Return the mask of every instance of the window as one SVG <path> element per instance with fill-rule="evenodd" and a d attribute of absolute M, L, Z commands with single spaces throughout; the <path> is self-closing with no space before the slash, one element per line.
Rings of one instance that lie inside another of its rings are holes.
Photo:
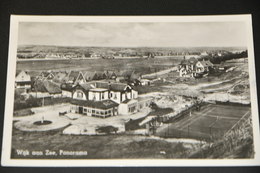
<path fill-rule="evenodd" d="M 92 113 L 95 113 L 95 110 L 92 110 Z"/>
<path fill-rule="evenodd" d="M 87 110 L 88 109 L 84 108 L 84 112 L 87 112 Z"/>
<path fill-rule="evenodd" d="M 113 93 L 110 93 L 110 98 L 114 97 L 113 96 Z"/>
<path fill-rule="evenodd" d="M 97 99 L 96 98 L 96 94 L 94 92 L 93 94 L 93 100 Z"/>
<path fill-rule="evenodd" d="M 104 98 L 104 93 L 101 93 L 101 97 L 103 101 Z"/>
<path fill-rule="evenodd" d="M 114 98 L 115 99 L 117 99 L 117 93 L 115 93 Z"/>
<path fill-rule="evenodd" d="M 77 98 L 83 98 L 83 93 L 80 91 L 78 91 L 77 94 Z"/>
<path fill-rule="evenodd" d="M 129 107 L 128 112 L 134 112 L 136 107 L 137 106 L 131 106 L 133 107 Z"/>

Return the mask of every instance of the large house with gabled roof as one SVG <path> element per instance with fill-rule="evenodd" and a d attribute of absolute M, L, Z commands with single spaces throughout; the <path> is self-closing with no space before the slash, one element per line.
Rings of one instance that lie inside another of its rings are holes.
<path fill-rule="evenodd" d="M 110 116 L 114 116 L 119 114 L 122 115 L 128 115 L 139 111 L 145 108 L 145 107 L 149 107 L 152 100 L 151 98 L 142 99 L 138 98 L 138 92 L 134 90 L 131 86 L 121 83 L 99 82 L 90 82 L 86 83 L 78 84 L 74 87 L 73 86 L 72 95 L 73 100 L 71 103 L 71 112 L 83 114 L 90 116 L 100 117 L 105 118 Z"/>
<path fill-rule="evenodd" d="M 15 87 L 18 88 L 31 88 L 31 76 L 25 71 L 18 71 L 16 72 L 15 83 Z"/>
<path fill-rule="evenodd" d="M 209 69 L 212 68 L 213 68 L 214 64 L 213 64 L 208 60 L 202 59 L 204 60 L 197 60 L 197 59 L 193 57 L 187 60 L 185 59 L 185 55 L 184 58 L 179 65 L 179 76 L 182 77 L 200 77 L 209 73 Z"/>

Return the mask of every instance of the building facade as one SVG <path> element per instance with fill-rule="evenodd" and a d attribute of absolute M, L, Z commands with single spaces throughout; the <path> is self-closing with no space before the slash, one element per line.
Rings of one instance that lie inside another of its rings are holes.
<path fill-rule="evenodd" d="M 151 98 L 141 99 L 138 96 L 138 92 L 136 91 L 130 86 L 126 84 L 119 83 L 99 82 L 88 82 L 90 83 L 79 84 L 73 88 L 72 93 L 73 102 L 71 104 L 71 112 L 76 113 L 84 114 L 85 115 L 105 118 L 110 116 L 114 116 L 119 114 L 122 115 L 127 115 L 135 113 L 141 110 L 145 107 L 149 107 L 152 99 Z"/>
<path fill-rule="evenodd" d="M 204 60 L 206 59 L 200 60 L 200 61 L 193 57 L 187 60 L 186 60 L 184 56 L 184 60 L 179 64 L 179 76 L 182 77 L 202 77 L 204 75 L 209 73 L 211 67 L 212 68 L 215 66 L 208 60 Z"/>
<path fill-rule="evenodd" d="M 31 79 L 30 75 L 26 72 L 25 71 L 21 71 L 17 73 L 15 79 L 15 88 L 31 88 Z"/>

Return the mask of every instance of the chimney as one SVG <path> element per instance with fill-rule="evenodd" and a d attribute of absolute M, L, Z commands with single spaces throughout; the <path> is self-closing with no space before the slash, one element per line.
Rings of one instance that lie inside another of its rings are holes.
<path fill-rule="evenodd" d="M 109 80 L 108 85 L 108 98 L 110 99 L 111 98 L 110 93 L 111 84 Z"/>
<path fill-rule="evenodd" d="M 108 90 L 110 90 L 111 86 L 110 80 L 108 83 Z"/>

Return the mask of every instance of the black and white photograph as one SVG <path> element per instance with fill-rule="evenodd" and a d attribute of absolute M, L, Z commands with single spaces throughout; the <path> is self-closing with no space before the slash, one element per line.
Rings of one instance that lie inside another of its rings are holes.
<path fill-rule="evenodd" d="M 26 16 L 12 15 L 11 18 L 7 81 L 5 112 L 2 155 L 2 165 L 7 166 L 148 166 L 190 166 L 259 165 L 259 124 L 251 15 L 199 16 L 98 16 Z"/>

